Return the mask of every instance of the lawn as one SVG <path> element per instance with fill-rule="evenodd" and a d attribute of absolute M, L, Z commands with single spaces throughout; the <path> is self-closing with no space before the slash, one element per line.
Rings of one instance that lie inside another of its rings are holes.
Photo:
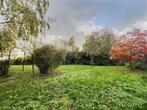
<path fill-rule="evenodd" d="M 31 66 L 26 66 L 24 72 L 21 72 L 21 66 L 11 66 L 10 71 L 10 77 L 4 78 L 0 78 L 0 110 L 147 110 L 147 72 L 137 71 L 131 71 L 125 67 L 121 66 L 94 66 L 72 65 L 64 65 L 57 68 L 55 73 L 60 73 L 60 74 L 49 76 L 37 76 L 38 71 L 36 68 L 35 71 L 36 74 L 33 78 L 31 71 Z"/>

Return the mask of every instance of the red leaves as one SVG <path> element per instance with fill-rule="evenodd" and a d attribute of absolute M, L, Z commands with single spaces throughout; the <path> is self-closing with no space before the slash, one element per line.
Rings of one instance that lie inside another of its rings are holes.
<path fill-rule="evenodd" d="M 130 32 L 126 32 L 128 33 L 125 35 L 124 35 L 118 39 L 117 38 L 116 45 L 113 47 L 112 52 L 112 57 L 115 59 L 121 59 L 127 61 L 125 62 L 135 61 L 142 60 L 144 57 L 145 56 L 147 55 L 147 31 L 142 32 L 138 29 L 136 29 Z"/>

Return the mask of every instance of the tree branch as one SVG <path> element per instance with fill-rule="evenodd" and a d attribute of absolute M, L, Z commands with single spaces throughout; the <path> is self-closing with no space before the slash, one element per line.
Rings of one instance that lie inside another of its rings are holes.
<path fill-rule="evenodd" d="M 6 24 L 11 23 L 14 19 L 27 10 L 29 9 L 27 8 L 21 11 L 17 14 L 13 16 L 10 20 L 2 22 L 0 22 L 0 24 Z"/>

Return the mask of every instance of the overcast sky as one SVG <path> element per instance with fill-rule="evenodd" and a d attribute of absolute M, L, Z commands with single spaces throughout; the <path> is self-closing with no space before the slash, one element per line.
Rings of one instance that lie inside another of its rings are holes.
<path fill-rule="evenodd" d="M 61 39 L 66 40 L 73 36 L 75 37 L 76 43 L 79 47 L 82 47 L 82 43 L 84 42 L 84 37 L 94 31 L 97 31 L 112 30 L 116 33 L 124 33 L 133 28 L 139 28 L 143 30 L 147 30 L 147 0 L 50 0 L 50 6 L 47 15 L 51 18 L 53 18 L 57 20 L 55 21 L 50 23 L 51 27 L 51 29 L 47 31 L 46 35 L 42 38 L 43 43 L 56 43 L 60 45 L 58 41 L 63 40 Z M 18 44 L 16 45 L 20 46 L 23 46 L 21 42 L 17 42 Z"/>
<path fill-rule="evenodd" d="M 80 44 L 83 39 L 84 36 L 96 30 L 107 30 L 111 29 L 115 31 L 123 31 L 129 28 L 136 27 L 140 28 L 147 29 L 147 0 L 50 0 L 50 5 L 48 13 L 49 16 L 56 19 L 56 21 L 51 23 L 51 28 L 47 33 L 45 40 L 46 42 L 50 41 L 51 42 L 55 39 L 60 39 L 62 38 L 67 39 L 72 36 L 75 36 L 76 38 L 77 43 Z"/>

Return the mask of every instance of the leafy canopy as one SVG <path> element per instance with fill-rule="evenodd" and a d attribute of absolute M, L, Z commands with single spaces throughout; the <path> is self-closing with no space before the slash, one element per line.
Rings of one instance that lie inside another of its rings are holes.
<path fill-rule="evenodd" d="M 49 4 L 49 1 L 47 0 L 1 0 L 0 3 L 0 15 L 4 18 L 3 22 L 0 22 L 0 24 L 7 25 L 9 25 L 10 29 L 16 32 L 19 37 L 28 37 L 28 35 L 36 36 L 41 32 L 43 32 L 43 29 L 44 31 L 47 25 L 49 28 L 49 25 L 45 17 Z"/>
<path fill-rule="evenodd" d="M 114 37 L 113 33 L 109 32 L 105 32 L 101 34 L 98 33 L 98 32 L 95 32 L 91 33 L 88 37 L 87 35 L 86 41 L 83 46 L 84 51 L 90 54 L 90 55 L 94 55 L 101 54 L 109 55 L 111 49 L 114 42 Z"/>
<path fill-rule="evenodd" d="M 29 40 L 30 36 L 32 37 L 36 37 L 40 34 L 44 33 L 46 29 L 49 29 L 49 20 L 47 17 L 47 12 L 49 5 L 49 0 L 0 0 L 0 24 L 1 28 L 0 33 L 0 51 L 3 52 L 14 46 L 16 40 L 20 38 L 21 38 L 24 40 Z"/>
<path fill-rule="evenodd" d="M 99 33 L 95 32 L 93 33 L 91 33 L 91 34 L 87 36 L 85 43 L 83 45 L 83 50 L 91 55 L 97 55 L 99 52 L 100 48 L 99 47 L 100 43 L 98 39 Z"/>
<path fill-rule="evenodd" d="M 134 30 L 130 32 L 129 32 L 118 39 L 115 46 L 113 47 L 112 52 L 112 57 L 116 59 L 120 59 L 125 61 L 126 63 L 134 61 L 139 61 L 144 59 L 147 54 L 147 34 L 144 30 L 144 32 L 139 31 L 141 30 L 136 29 Z"/>

